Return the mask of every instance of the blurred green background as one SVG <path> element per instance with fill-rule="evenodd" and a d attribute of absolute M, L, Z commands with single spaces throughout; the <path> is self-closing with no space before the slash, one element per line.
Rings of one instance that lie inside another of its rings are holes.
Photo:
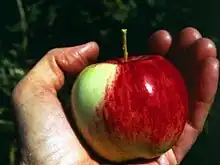
<path fill-rule="evenodd" d="M 13 165 L 19 162 L 16 154 L 19 150 L 16 139 L 16 131 L 10 102 L 11 92 L 14 86 L 35 63 L 49 50 L 53 48 L 81 44 L 91 40 L 98 42 L 101 48 L 101 54 L 99 60 L 103 60 L 117 57 L 121 55 L 121 28 L 128 28 L 128 44 L 129 52 L 134 54 L 146 52 L 146 40 L 152 33 L 159 29 L 166 29 L 173 35 L 177 35 L 179 31 L 188 26 L 192 26 L 198 29 L 204 36 L 212 39 L 219 49 L 220 29 L 220 22 L 219 18 L 220 12 L 220 1 L 216 0 L 186 0 L 182 1 L 174 0 L 92 0 L 11 0 L 2 0 L 0 3 L 0 66 L 0 165 Z M 194 165 L 220 164 L 220 153 L 219 149 L 220 131 L 220 111 L 219 94 L 217 94 L 216 99 L 206 123 L 205 129 L 192 149 L 181 164 Z"/>

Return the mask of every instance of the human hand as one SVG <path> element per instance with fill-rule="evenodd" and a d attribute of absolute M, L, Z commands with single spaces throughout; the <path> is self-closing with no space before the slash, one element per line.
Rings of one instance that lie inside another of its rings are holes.
<path fill-rule="evenodd" d="M 99 52 L 98 46 L 94 42 L 84 45 L 75 47 L 55 49 L 46 54 L 28 74 L 19 83 L 14 90 L 12 98 L 18 127 L 21 140 L 22 154 L 21 164 L 46 165 L 62 164 L 67 165 L 71 164 L 78 165 L 98 165 L 99 163 L 91 158 L 78 139 L 77 135 L 72 129 L 65 115 L 60 102 L 57 97 L 57 93 L 64 84 L 64 73 L 69 73 L 75 75 L 81 71 L 87 65 L 94 62 L 98 56 Z M 197 30 L 190 28 L 186 28 L 181 33 L 176 45 L 172 45 L 172 39 L 168 32 L 164 31 L 157 31 L 149 40 L 149 46 L 152 52 L 164 55 L 174 63 L 179 69 L 185 78 L 188 88 L 190 96 L 189 119 L 186 125 L 183 133 L 177 144 L 170 150 L 155 161 L 146 165 L 161 165 L 166 164 L 175 165 L 179 163 L 192 146 L 202 129 L 209 110 L 214 98 L 217 89 L 218 77 L 218 61 L 216 57 L 216 49 L 214 43 L 208 39 L 202 38 Z"/>

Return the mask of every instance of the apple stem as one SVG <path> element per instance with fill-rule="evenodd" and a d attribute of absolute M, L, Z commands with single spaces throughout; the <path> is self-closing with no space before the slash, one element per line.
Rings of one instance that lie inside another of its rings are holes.
<path fill-rule="evenodd" d="M 123 37 L 123 46 L 124 58 L 125 62 L 127 62 L 128 56 L 127 43 L 127 29 L 122 29 Z"/>

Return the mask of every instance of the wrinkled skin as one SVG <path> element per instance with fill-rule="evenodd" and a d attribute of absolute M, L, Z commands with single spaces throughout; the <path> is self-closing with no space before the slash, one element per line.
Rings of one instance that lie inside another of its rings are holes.
<path fill-rule="evenodd" d="M 64 84 L 64 73 L 75 75 L 88 65 L 95 62 L 99 52 L 98 44 L 91 42 L 84 45 L 67 48 L 60 48 L 54 49 L 47 53 L 37 64 L 18 84 L 13 91 L 12 99 L 20 137 L 22 150 L 21 164 L 36 165 L 52 165 L 56 164 L 71 165 L 98 165 L 99 163 L 95 158 L 91 158 L 86 150 L 80 142 L 70 125 L 64 113 L 60 102 L 57 97 L 57 93 Z M 149 38 L 149 47 L 152 53 L 157 53 L 165 56 L 173 62 L 182 73 L 187 84 L 190 95 L 190 111 L 189 118 L 181 137 L 176 145 L 166 153 L 156 160 L 145 164 L 148 165 L 174 165 L 179 164 L 195 142 L 203 127 L 216 93 L 218 81 L 219 63 L 216 57 L 217 52 L 214 43 L 209 39 L 203 38 L 197 30 L 192 28 L 187 28 L 181 31 L 177 41 L 173 44 L 172 38 L 168 32 L 163 30 L 158 31 Z"/>

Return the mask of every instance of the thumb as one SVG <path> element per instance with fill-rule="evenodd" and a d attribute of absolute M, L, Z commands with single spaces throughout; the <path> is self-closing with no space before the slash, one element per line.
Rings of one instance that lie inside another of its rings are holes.
<path fill-rule="evenodd" d="M 71 73 L 69 74 L 75 75 L 78 73 L 85 67 L 89 64 L 95 62 L 97 58 L 99 53 L 99 49 L 98 45 L 94 42 L 89 42 L 89 43 L 73 47 L 61 48 L 57 48 L 53 49 L 46 54 L 35 66 L 25 77 L 24 79 L 31 81 L 36 84 L 37 82 L 38 86 L 40 86 L 47 89 L 56 90 L 53 92 L 55 92 L 61 88 L 64 82 L 64 72 Z"/>
<path fill-rule="evenodd" d="M 61 105 L 56 95 L 58 90 L 64 85 L 64 71 L 69 73 L 76 74 L 82 70 L 88 64 L 96 60 L 99 49 L 97 43 L 91 42 L 80 46 L 65 48 L 54 49 L 45 55 L 33 68 L 18 84 L 13 91 L 12 97 L 12 101 L 14 108 L 15 117 L 17 121 L 18 129 L 21 141 L 22 149 L 22 159 L 28 164 L 73 164 L 83 159 L 88 157 L 86 152 L 78 141 L 76 136 L 69 124 L 64 113 Z"/>

